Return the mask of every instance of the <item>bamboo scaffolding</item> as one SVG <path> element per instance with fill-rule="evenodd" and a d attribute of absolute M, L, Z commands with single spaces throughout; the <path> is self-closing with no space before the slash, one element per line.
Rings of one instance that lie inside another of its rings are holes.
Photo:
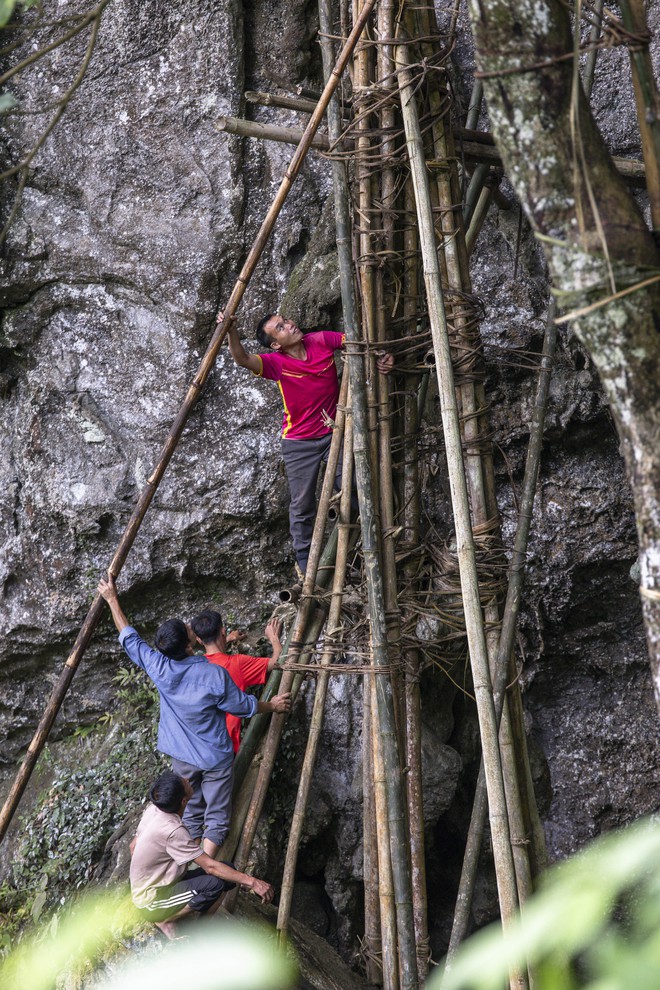
<path fill-rule="evenodd" d="M 470 657 L 486 774 L 492 841 L 503 927 L 507 928 L 515 915 L 518 903 L 510 841 L 508 816 L 498 741 L 498 734 L 479 591 L 460 430 L 449 341 L 435 240 L 433 217 L 423 143 L 414 96 L 414 80 L 408 64 L 407 47 L 401 44 L 396 50 L 399 83 L 407 144 L 415 195 L 427 301 L 436 361 L 444 436 L 456 533 L 457 551 Z M 526 987 L 526 981 L 522 973 L 511 973 L 511 987 Z"/>
<path fill-rule="evenodd" d="M 330 607 L 327 620 L 323 654 L 321 659 L 307 741 L 290 830 L 280 891 L 277 925 L 279 932 L 285 932 L 288 926 L 292 902 L 298 853 L 320 740 L 330 674 L 327 668 L 332 661 L 336 645 L 341 634 L 341 612 L 349 546 L 352 485 L 352 432 L 349 419 L 344 432 L 344 457 L 336 558 Z"/>
<path fill-rule="evenodd" d="M 346 346 L 351 387 L 354 431 L 354 449 L 364 561 L 366 577 L 369 620 L 373 661 L 377 667 L 387 668 L 389 664 L 384 613 L 384 601 L 374 509 L 375 504 L 364 367 L 357 327 L 346 325 Z M 411 882 L 405 821 L 404 793 L 398 748 L 391 686 L 384 676 L 377 676 L 376 689 L 379 737 L 382 744 L 394 891 L 395 895 L 400 979 L 402 990 L 415 990 L 418 984 L 416 968 L 415 941 L 411 897 Z M 359 97 L 368 81 L 368 75 L 358 67 L 353 75 Z M 360 179 L 364 189 L 365 177 L 361 174 Z M 363 11 L 358 2 L 357 10 Z M 357 113 L 356 99 L 353 106 Z"/>
<path fill-rule="evenodd" d="M 156 465 L 141 493 L 109 568 L 114 577 L 118 576 L 135 539 L 143 519 L 174 452 L 192 410 L 196 404 L 250 280 L 293 183 L 299 172 L 329 101 L 338 86 L 341 76 L 364 29 L 376 0 L 366 0 L 346 43 L 343 47 L 301 141 L 291 160 L 277 192 L 235 284 L 226 307 L 224 323 L 217 326 L 182 405 L 176 417 Z M 105 603 L 97 592 L 48 703 L 0 814 L 0 843 L 4 837 L 77 668 L 105 609 Z"/>
<path fill-rule="evenodd" d="M 514 546 L 509 569 L 507 596 L 503 614 L 494 685 L 495 708 L 498 719 L 501 713 L 507 674 L 511 677 L 510 658 L 512 654 L 517 626 L 533 505 L 540 464 L 543 434 L 555 348 L 557 329 L 554 322 L 555 306 L 553 301 L 548 312 L 536 398 L 530 428 L 530 439 L 526 460 Z M 449 961 L 466 935 L 483 834 L 487 803 L 484 774 L 482 765 L 477 784 L 448 952 Z"/>

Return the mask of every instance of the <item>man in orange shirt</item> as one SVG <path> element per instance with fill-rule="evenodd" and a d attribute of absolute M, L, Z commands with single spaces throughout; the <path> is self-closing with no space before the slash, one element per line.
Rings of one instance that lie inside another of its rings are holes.
<path fill-rule="evenodd" d="M 226 650 L 229 642 L 237 642 L 242 636 L 233 632 L 227 635 L 220 612 L 206 609 L 192 619 L 190 625 L 198 641 L 203 647 L 208 661 L 226 669 L 237 687 L 242 690 L 265 683 L 269 674 L 276 665 L 282 651 L 280 636 L 283 624 L 277 619 L 271 619 L 265 628 L 265 635 L 272 645 L 272 657 L 268 658 L 239 654 L 228 654 Z M 226 725 L 235 753 L 239 750 L 242 718 L 227 714 Z"/>

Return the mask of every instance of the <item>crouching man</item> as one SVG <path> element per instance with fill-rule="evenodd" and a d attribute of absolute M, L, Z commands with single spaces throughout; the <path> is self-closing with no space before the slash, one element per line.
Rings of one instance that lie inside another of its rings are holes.
<path fill-rule="evenodd" d="M 218 862 L 202 851 L 198 840 L 193 839 L 182 821 L 182 815 L 193 792 L 188 780 L 171 771 L 165 771 L 155 782 L 149 793 L 151 804 L 144 812 L 131 847 L 130 883 L 133 902 L 142 918 L 154 922 L 169 939 L 175 936 L 174 920 L 194 913 L 210 916 L 217 910 L 221 894 L 239 884 L 257 894 L 264 904 L 270 902 L 274 894 L 273 887 L 267 882 L 236 870 L 229 864 Z M 188 869 L 190 863 L 198 864 L 196 869 Z"/>

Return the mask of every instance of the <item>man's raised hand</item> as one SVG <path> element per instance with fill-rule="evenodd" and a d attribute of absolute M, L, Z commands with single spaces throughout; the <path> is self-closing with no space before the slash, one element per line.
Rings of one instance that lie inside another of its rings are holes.
<path fill-rule="evenodd" d="M 106 601 L 108 602 L 117 598 L 117 593 L 115 580 L 109 570 L 107 580 L 103 577 L 99 582 L 97 590 Z"/>

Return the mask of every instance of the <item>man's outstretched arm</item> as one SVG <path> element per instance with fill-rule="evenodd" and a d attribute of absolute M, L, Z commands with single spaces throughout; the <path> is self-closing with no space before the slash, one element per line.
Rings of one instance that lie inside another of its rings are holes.
<path fill-rule="evenodd" d="M 120 605 L 116 589 L 114 577 L 108 571 L 108 580 L 102 579 L 98 585 L 98 591 L 108 604 L 118 633 L 130 625 Z"/>
<path fill-rule="evenodd" d="M 274 897 L 274 888 L 267 882 L 236 870 L 232 867 L 225 863 L 217 861 L 204 852 L 193 861 L 207 873 L 215 876 L 223 880 L 228 881 L 247 888 L 260 897 L 263 903 L 269 903 Z"/>
<path fill-rule="evenodd" d="M 291 692 L 286 692 L 282 694 L 274 696 L 270 701 L 258 701 L 257 712 L 260 714 L 267 714 L 271 713 L 284 714 L 290 711 L 292 706 L 292 697 Z"/>
<path fill-rule="evenodd" d="M 262 363 L 260 358 L 256 355 L 250 354 L 245 350 L 239 337 L 235 321 L 233 319 L 227 334 L 228 345 L 229 351 L 236 364 L 242 367 L 246 367 L 255 374 L 261 374 L 262 368 Z M 219 312 L 217 318 L 218 325 L 224 321 L 224 314 Z"/>

